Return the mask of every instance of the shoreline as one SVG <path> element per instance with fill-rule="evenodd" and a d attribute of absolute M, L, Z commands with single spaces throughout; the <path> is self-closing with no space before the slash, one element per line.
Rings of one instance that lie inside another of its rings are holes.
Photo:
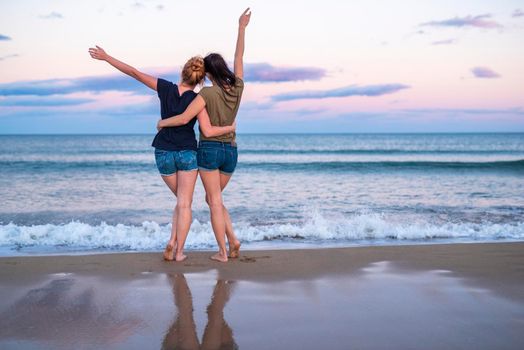
<path fill-rule="evenodd" d="M 248 242 L 243 242 L 242 248 L 242 252 L 275 251 L 312 250 L 335 249 L 362 248 L 371 248 L 376 247 L 380 248 L 414 246 L 437 246 L 460 245 L 483 244 L 503 244 L 524 243 L 524 239 L 516 238 L 487 239 L 485 240 L 478 239 L 474 240 L 464 239 L 445 239 L 444 238 L 423 240 L 401 239 L 390 241 L 381 241 L 369 243 L 333 243 L 328 241 L 314 242 L 291 242 L 265 243 L 260 241 Z M 47 250 L 41 248 L 33 252 L 26 247 L 22 248 L 21 252 L 14 250 L 14 246 L 3 246 L 4 251 L 0 246 L 0 259 L 7 258 L 41 257 L 74 256 L 108 255 L 129 254 L 162 254 L 163 249 L 124 250 L 110 249 L 72 250 L 61 250 L 53 251 L 54 247 L 47 247 Z M 186 245 L 185 253 L 203 253 L 208 252 L 210 255 L 216 251 L 206 248 L 191 248 Z"/>
<path fill-rule="evenodd" d="M 214 251 L 187 251 L 188 259 L 183 262 L 167 262 L 163 260 L 161 252 L 132 252 L 79 255 L 53 255 L 0 257 L 0 281 L 28 279 L 48 274 L 69 273 L 88 275 L 106 275 L 123 278 L 142 273 L 193 273 L 216 270 L 221 277 L 226 279 L 256 281 L 310 280 L 328 275 L 340 275 L 357 273 L 370 264 L 387 261 L 395 264 L 397 268 L 414 271 L 432 271 L 436 270 L 449 271 L 458 277 L 475 280 L 489 288 L 494 288 L 508 295 L 524 297 L 519 287 L 524 286 L 524 241 L 508 242 L 456 243 L 377 246 L 363 246 L 331 248 L 257 250 L 241 250 L 241 258 L 231 260 L 227 263 L 217 263 L 208 258 Z"/>

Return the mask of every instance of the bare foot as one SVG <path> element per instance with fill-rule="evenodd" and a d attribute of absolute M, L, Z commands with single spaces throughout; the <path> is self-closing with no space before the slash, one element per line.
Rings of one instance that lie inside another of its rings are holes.
<path fill-rule="evenodd" d="M 239 240 L 236 241 L 229 245 L 229 258 L 238 258 L 239 256 L 239 252 L 241 244 Z"/>
<path fill-rule="evenodd" d="M 170 243 L 168 243 L 163 254 L 164 260 L 169 261 L 173 261 L 174 259 L 174 245 Z"/>
<path fill-rule="evenodd" d="M 219 252 L 219 253 L 216 254 L 210 257 L 210 259 L 221 262 L 226 262 L 228 261 L 228 257 L 226 255 Z"/>
<path fill-rule="evenodd" d="M 187 259 L 187 256 L 181 253 L 177 253 L 175 257 L 175 261 L 177 262 L 181 262 Z"/>

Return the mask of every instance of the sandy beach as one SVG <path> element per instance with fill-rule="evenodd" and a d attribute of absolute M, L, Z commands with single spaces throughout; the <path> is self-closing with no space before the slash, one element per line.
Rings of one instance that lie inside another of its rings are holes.
<path fill-rule="evenodd" d="M 521 349 L 524 342 L 524 243 L 498 243 L 392 246 L 299 250 L 245 251 L 239 259 L 223 265 L 209 260 L 210 252 L 190 252 L 188 261 L 180 263 L 163 262 L 159 253 L 136 253 L 69 256 L 9 257 L 0 258 L 0 347 L 4 349 L 19 348 L 175 348 L 314 349 L 380 348 L 425 349 L 459 348 L 464 349 Z"/>
<path fill-rule="evenodd" d="M 115 349 L 372 350 L 524 350 L 524 106 L 522 97 L 524 16 L 524 1 L 381 1 L 281 1 L 226 2 L 138 1 L 30 1 L 3 1 L 0 10 L 0 350 L 21 349 Z"/>

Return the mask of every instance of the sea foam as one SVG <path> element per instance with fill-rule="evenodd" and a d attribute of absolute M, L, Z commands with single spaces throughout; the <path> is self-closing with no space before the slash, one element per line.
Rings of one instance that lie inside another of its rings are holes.
<path fill-rule="evenodd" d="M 312 212 L 308 218 L 300 223 L 277 223 L 265 225 L 255 225 L 245 222 L 239 222 L 234 225 L 236 234 L 243 243 L 269 241 L 278 248 L 278 242 L 304 242 L 324 244 L 328 242 L 339 244 L 364 244 L 420 241 L 437 242 L 444 239 L 468 241 L 490 241 L 503 239 L 520 240 L 524 239 L 524 222 L 508 223 L 454 223 L 434 224 L 422 221 L 395 222 L 379 213 L 363 213 L 351 215 L 346 217 L 328 218 L 318 212 Z M 66 251 L 105 250 L 128 251 L 145 251 L 162 249 L 170 236 L 171 224 L 162 225 L 151 221 L 144 222 L 140 225 L 127 225 L 123 224 L 111 225 L 104 223 L 93 225 L 74 221 L 60 225 L 48 224 L 43 225 L 21 226 L 12 223 L 0 226 L 0 247 L 23 252 L 24 248 L 44 252 L 51 247 L 58 251 L 62 248 Z M 210 223 L 194 220 L 185 246 L 190 249 L 208 249 L 216 246 L 215 240 Z"/>

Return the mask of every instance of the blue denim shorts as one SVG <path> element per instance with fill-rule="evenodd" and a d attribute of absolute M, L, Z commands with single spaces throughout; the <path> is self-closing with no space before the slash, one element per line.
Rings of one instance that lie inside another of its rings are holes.
<path fill-rule="evenodd" d="M 203 171 L 209 171 L 218 170 L 222 173 L 228 175 L 232 175 L 237 165 L 238 153 L 236 145 L 229 143 L 213 141 L 200 141 L 198 149 L 197 160 L 199 169 Z"/>
<path fill-rule="evenodd" d="M 193 150 L 169 151 L 159 149 L 155 149 L 155 158 L 157 167 L 159 171 L 162 176 L 169 176 L 175 174 L 178 170 L 183 171 L 190 171 L 198 169 L 197 162 L 197 152 Z"/>

